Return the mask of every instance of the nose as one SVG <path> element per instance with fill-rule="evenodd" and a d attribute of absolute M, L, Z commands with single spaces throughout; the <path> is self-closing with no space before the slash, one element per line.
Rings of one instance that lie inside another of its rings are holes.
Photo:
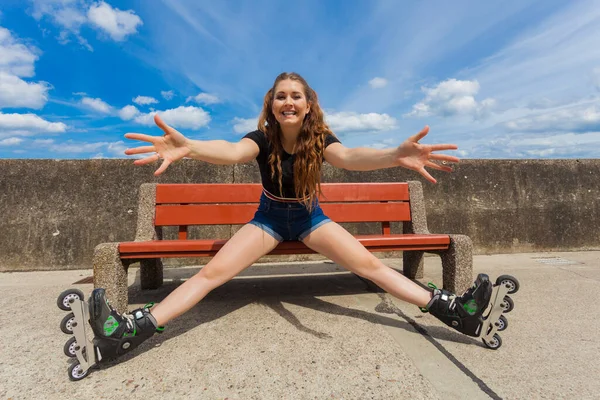
<path fill-rule="evenodd" d="M 290 96 L 287 96 L 284 103 L 284 104 L 288 105 L 286 104 L 293 104 L 293 101 Z"/>

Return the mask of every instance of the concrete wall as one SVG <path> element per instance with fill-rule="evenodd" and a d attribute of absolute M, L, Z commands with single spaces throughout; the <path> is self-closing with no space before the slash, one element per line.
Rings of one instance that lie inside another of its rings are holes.
<path fill-rule="evenodd" d="M 192 160 L 184 160 L 171 166 L 163 176 L 156 178 L 152 174 L 158 165 L 139 167 L 127 159 L 112 160 L 0 160 L 0 271 L 90 268 L 94 246 L 103 242 L 134 240 L 139 185 L 144 182 L 176 183 L 225 182 L 261 182 L 255 162 L 236 166 L 216 166 Z M 353 172 L 341 170 L 325 165 L 323 182 L 401 181 L 420 179 L 423 183 L 430 232 L 435 233 L 462 233 L 472 237 L 476 253 L 500 253 L 559 250 L 563 251 L 600 249 L 600 186 L 598 180 L 600 173 L 600 160 L 463 160 L 451 174 L 434 171 L 438 184 L 430 184 L 414 172 L 396 168 L 370 172 Z M 230 233 L 229 226 L 193 230 L 193 237 L 209 237 Z M 355 232 L 370 232 L 372 226 L 347 227 Z M 168 236 L 175 237 L 174 229 Z"/>

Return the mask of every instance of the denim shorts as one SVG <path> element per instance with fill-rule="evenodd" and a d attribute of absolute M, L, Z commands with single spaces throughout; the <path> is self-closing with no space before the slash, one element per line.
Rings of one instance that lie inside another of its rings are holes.
<path fill-rule="evenodd" d="M 291 241 L 302 240 L 317 228 L 331 221 L 323 212 L 317 200 L 311 213 L 302 203 L 296 202 L 282 202 L 270 199 L 264 193 L 261 195 L 259 207 L 253 218 L 249 223 L 258 226 L 280 242 L 286 240 Z"/>

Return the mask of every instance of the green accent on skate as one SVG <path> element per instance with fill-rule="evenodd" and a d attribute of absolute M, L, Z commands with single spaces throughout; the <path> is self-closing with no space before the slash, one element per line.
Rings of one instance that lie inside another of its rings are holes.
<path fill-rule="evenodd" d="M 156 304 L 153 302 L 149 302 L 151 303 L 147 303 L 144 307 L 145 308 L 150 308 L 154 306 Z"/>
<path fill-rule="evenodd" d="M 157 327 L 156 330 L 157 332 L 162 333 L 165 329 L 165 327 Z"/>
<path fill-rule="evenodd" d="M 105 322 L 103 326 L 103 328 L 105 336 L 111 336 L 115 331 L 118 328 L 119 324 L 117 320 L 111 315 L 108 318 Z"/>
<path fill-rule="evenodd" d="M 477 311 L 477 305 L 474 299 L 471 299 L 463 305 L 463 309 L 470 315 L 474 315 Z"/>

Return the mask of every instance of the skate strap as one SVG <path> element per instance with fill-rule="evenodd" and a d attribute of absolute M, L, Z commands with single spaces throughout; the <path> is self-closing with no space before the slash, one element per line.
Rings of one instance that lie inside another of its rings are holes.
<path fill-rule="evenodd" d="M 427 286 L 432 289 L 436 290 L 437 288 L 437 286 L 431 282 L 429 282 Z M 424 307 L 419 307 L 419 308 L 423 313 L 427 313 L 428 311 L 428 309 Z"/>
<path fill-rule="evenodd" d="M 162 332 L 166 329 L 165 328 L 164 326 L 157 326 L 157 323 L 155 319 L 150 312 L 148 315 L 151 320 L 154 324 L 156 328 L 155 328 L 157 333 L 164 333 Z M 153 302 L 151 302 L 147 304 L 143 307 L 149 309 L 155 305 L 155 303 Z"/>

